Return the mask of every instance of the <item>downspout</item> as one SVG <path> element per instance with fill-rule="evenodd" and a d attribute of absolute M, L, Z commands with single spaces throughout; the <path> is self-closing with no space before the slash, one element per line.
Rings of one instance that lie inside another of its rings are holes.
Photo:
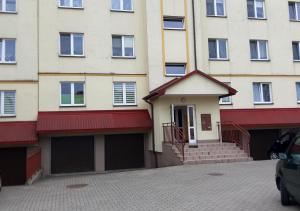
<path fill-rule="evenodd" d="M 195 69 L 198 70 L 197 52 L 197 46 L 196 31 L 196 27 L 195 23 L 196 25 L 195 16 L 195 7 L 194 0 L 192 0 L 192 15 L 193 19 L 192 17 L 193 21 L 193 33 L 194 49 L 194 57 Z"/>

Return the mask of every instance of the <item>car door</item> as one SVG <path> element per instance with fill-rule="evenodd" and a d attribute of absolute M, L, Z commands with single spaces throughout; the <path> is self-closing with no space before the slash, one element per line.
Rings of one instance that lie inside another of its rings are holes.
<path fill-rule="evenodd" d="M 288 150 L 287 157 L 287 159 L 284 164 L 284 172 L 283 172 L 286 185 L 288 191 L 299 203 L 300 201 L 300 137 L 297 137 Z"/>

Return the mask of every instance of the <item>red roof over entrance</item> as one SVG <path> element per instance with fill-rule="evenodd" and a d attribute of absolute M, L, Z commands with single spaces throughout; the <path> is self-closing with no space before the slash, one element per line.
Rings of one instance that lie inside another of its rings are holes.
<path fill-rule="evenodd" d="M 244 127 L 250 128 L 283 127 L 300 127 L 300 108 L 275 108 L 273 109 L 232 109 L 226 110 L 228 109 L 221 110 L 221 121 L 224 122 L 230 121 L 240 125 Z"/>
<path fill-rule="evenodd" d="M 0 145 L 30 145 L 37 144 L 38 140 L 36 134 L 36 122 L 2 122 L 4 123 L 0 123 Z"/>
<path fill-rule="evenodd" d="M 110 110 L 106 111 L 83 111 L 61 112 L 40 112 L 38 116 L 37 129 L 38 134 L 68 133 L 98 132 L 126 132 L 147 131 L 152 128 L 152 121 L 148 112 L 148 110 Z"/>

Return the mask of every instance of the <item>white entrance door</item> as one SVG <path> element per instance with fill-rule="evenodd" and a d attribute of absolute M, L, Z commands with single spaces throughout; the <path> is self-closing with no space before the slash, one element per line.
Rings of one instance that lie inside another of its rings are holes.
<path fill-rule="evenodd" d="M 195 145 L 197 144 L 196 133 L 196 128 L 195 111 L 195 106 L 193 105 L 188 105 L 187 108 L 188 124 L 188 128 L 189 144 L 191 145 Z"/>

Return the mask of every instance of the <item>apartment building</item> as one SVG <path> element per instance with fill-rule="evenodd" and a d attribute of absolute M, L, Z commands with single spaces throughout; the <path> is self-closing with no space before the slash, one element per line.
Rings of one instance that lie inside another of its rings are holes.
<path fill-rule="evenodd" d="M 255 159 L 265 159 L 264 154 L 271 141 L 288 128 L 296 128 L 299 124 L 300 78 L 298 73 L 300 56 L 298 35 L 300 31 L 298 14 L 300 2 L 272 0 L 165 0 L 56 0 L 40 1 L 0 0 L 0 169 L 3 173 L 5 185 L 25 184 L 38 176 L 86 172 L 100 173 L 115 170 L 195 163 L 205 160 L 218 162 L 245 161 L 251 156 Z M 240 149 L 226 142 L 234 142 L 237 137 L 228 137 L 228 132 L 240 136 Z M 201 156 L 202 149 L 218 148 L 218 154 Z M 250 143 L 251 154 L 246 154 L 248 149 L 244 142 L 250 140 L 249 131 L 252 136 Z M 228 155 L 221 150 L 227 147 L 233 154 Z"/>

